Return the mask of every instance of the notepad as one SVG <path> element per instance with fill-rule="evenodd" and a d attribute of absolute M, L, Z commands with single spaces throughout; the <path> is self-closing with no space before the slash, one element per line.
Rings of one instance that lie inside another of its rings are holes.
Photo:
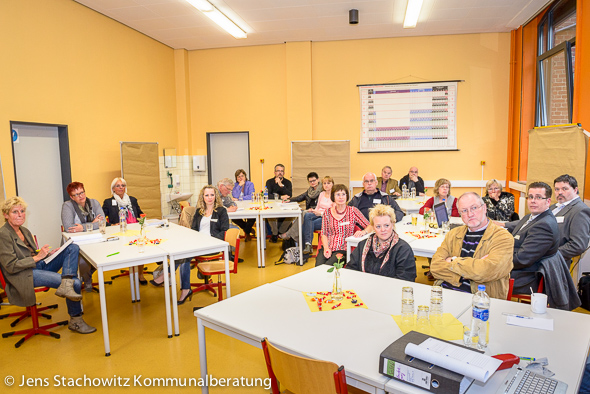
<path fill-rule="evenodd" d="M 533 317 L 527 318 L 523 318 L 516 316 L 507 316 L 507 321 L 505 322 L 509 325 L 538 329 L 552 331 L 554 330 L 554 323 L 553 319 L 541 318 Z"/>

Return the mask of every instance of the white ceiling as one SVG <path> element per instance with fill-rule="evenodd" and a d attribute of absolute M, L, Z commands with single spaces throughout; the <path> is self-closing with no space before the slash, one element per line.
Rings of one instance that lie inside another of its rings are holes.
<path fill-rule="evenodd" d="M 547 4 L 549 0 L 425 0 L 416 29 L 403 29 L 402 25 L 407 0 L 209 0 L 212 4 L 236 22 L 249 36 L 245 39 L 236 39 L 218 27 L 200 12 L 184 0 L 74 0 L 175 49 L 182 48 L 189 50 L 213 48 L 272 44 L 299 41 L 323 41 L 390 37 L 477 33 L 486 32 L 507 32 L 521 25 Z M 348 25 L 348 10 L 359 9 L 359 25 Z"/>

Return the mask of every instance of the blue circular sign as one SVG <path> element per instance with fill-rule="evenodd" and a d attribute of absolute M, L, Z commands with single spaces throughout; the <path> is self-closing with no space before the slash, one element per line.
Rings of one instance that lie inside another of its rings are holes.
<path fill-rule="evenodd" d="M 18 134 L 16 130 L 12 129 L 12 141 L 15 142 L 16 142 L 18 138 Z"/>

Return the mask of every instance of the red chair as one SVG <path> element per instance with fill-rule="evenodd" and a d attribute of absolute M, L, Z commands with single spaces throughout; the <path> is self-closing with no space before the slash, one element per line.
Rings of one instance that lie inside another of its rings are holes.
<path fill-rule="evenodd" d="M 68 325 L 68 320 L 41 326 L 39 324 L 39 316 L 51 319 L 50 315 L 39 313 L 41 310 L 53 309 L 57 308 L 57 305 L 51 305 L 46 307 L 38 308 L 37 304 L 34 305 L 26 307 L 25 311 L 0 316 L 0 319 L 10 317 L 19 316 L 10 326 L 13 327 L 19 322 L 28 317 L 32 318 L 33 327 L 28 329 L 3 333 L 1 337 L 6 338 L 13 336 L 25 335 L 25 336 L 15 343 L 15 347 L 18 348 L 26 341 L 35 335 L 44 335 L 53 337 L 59 339 L 61 335 L 47 330 L 62 325 Z M 50 289 L 47 287 L 40 287 L 35 288 L 35 292 L 45 292 Z M 4 289 L 6 284 L 2 273 L 0 269 L 0 283 Z"/>
<path fill-rule="evenodd" d="M 519 302 L 523 302 L 530 303 L 531 298 L 531 294 L 530 293 L 522 294 L 512 294 L 512 291 L 514 280 L 512 277 L 510 280 L 511 281 L 509 287 L 509 300 L 512 298 L 516 298 Z M 542 293 L 544 289 L 544 278 L 542 277 L 541 276 L 538 287 L 536 292 L 538 293 Z"/>
<path fill-rule="evenodd" d="M 509 281 L 509 288 L 507 298 L 508 301 L 511 301 L 513 293 L 514 279 L 515 278 L 510 278 Z"/>
<path fill-rule="evenodd" d="M 223 253 L 212 256 L 199 256 L 193 259 L 199 272 L 206 277 L 218 275 L 218 283 L 211 283 L 209 280 L 205 279 L 205 283 L 191 283 L 191 288 L 194 287 L 193 292 L 204 291 L 212 291 L 215 297 L 216 287 L 219 302 L 223 299 L 223 287 L 227 284 L 221 281 L 221 275 L 225 274 L 225 262 Z M 239 239 L 240 229 L 230 228 L 225 235 L 225 241 L 235 248 L 234 260 L 229 262 L 229 272 L 235 274 L 237 273 L 239 256 L 240 238 Z"/>
<path fill-rule="evenodd" d="M 348 389 L 346 383 L 346 376 L 344 366 L 339 366 L 332 362 L 311 359 L 297 356 L 283 351 L 274 346 L 265 337 L 261 342 L 267 368 L 271 382 L 272 394 L 279 394 L 279 383 L 288 393 L 301 394 L 348 394 Z"/>

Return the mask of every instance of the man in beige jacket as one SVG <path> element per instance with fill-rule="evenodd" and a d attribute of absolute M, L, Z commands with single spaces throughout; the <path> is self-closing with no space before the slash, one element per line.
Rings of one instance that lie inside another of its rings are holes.
<path fill-rule="evenodd" d="M 511 234 L 488 219 L 486 215 L 486 206 L 480 196 L 475 193 L 470 192 L 462 195 L 459 199 L 457 204 L 459 212 L 465 225 L 455 228 L 448 233 L 432 259 L 431 274 L 438 280 L 434 283 L 447 288 L 475 293 L 479 284 L 485 285 L 489 296 L 495 298 L 506 299 L 508 293 L 510 274 L 513 267 L 513 250 L 514 240 Z"/>

